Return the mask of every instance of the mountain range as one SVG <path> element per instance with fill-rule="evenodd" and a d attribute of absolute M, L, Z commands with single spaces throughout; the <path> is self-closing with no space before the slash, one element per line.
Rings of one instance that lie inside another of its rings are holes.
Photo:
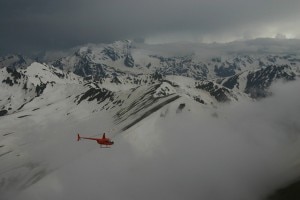
<path fill-rule="evenodd" d="M 214 109 L 225 104 L 229 104 L 245 100 L 250 101 L 256 101 L 272 95 L 269 89 L 276 82 L 287 82 L 296 80 L 300 75 L 300 54 L 291 52 L 285 53 L 228 53 L 205 56 L 195 52 L 185 55 L 160 53 L 160 49 L 146 48 L 131 41 L 127 40 L 105 45 L 89 45 L 80 47 L 72 54 L 56 59 L 41 62 L 21 55 L 13 55 L 0 57 L 0 128 L 1 132 L 0 155 L 1 163 L 6 163 L 0 165 L 0 193 L 14 189 L 22 189 L 27 188 L 35 183 L 64 163 L 61 161 L 49 164 L 52 158 L 44 160 L 40 156 L 35 157 L 35 151 L 47 152 L 47 146 L 55 144 L 53 137 L 66 141 L 66 137 L 72 137 L 72 127 L 79 129 L 78 124 L 83 125 L 89 119 L 95 123 L 90 124 L 92 128 L 81 128 L 81 131 L 95 131 L 97 126 L 96 119 L 100 118 L 107 123 L 101 123 L 103 130 L 114 128 L 111 132 L 114 137 L 135 127 L 155 113 L 160 112 L 161 117 L 166 116 L 168 112 L 179 113 L 185 110 L 190 110 L 194 105 L 210 109 Z M 63 131 L 71 131 L 67 136 L 61 136 L 57 129 L 48 126 L 56 123 L 65 124 Z M 76 156 L 67 151 L 68 159 L 72 159 Z M 166 107 L 171 106 L 175 110 L 169 111 Z M 44 144 L 33 148 L 33 144 Z M 47 135 L 40 133 L 46 131 Z M 46 137 L 50 142 L 44 141 Z"/>

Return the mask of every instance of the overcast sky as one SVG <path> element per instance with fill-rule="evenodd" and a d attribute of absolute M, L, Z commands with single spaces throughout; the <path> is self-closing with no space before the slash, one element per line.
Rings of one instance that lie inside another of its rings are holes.
<path fill-rule="evenodd" d="M 55 50 L 72 47 L 88 43 L 108 43 L 116 40 L 142 38 L 148 43 L 158 43 L 182 41 L 197 42 L 224 42 L 239 39 L 247 39 L 259 37 L 273 37 L 277 36 L 292 38 L 300 38 L 300 14 L 299 10 L 300 4 L 299 0 L 212 0 L 123 0 L 18 0 L 0 0 L 0 43 L 1 47 L 0 54 L 15 52 L 25 53 L 32 53 L 45 50 Z"/>

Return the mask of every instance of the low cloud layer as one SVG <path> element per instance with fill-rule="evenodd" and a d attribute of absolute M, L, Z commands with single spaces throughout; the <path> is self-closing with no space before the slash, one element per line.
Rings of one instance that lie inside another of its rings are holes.
<path fill-rule="evenodd" d="M 192 55 L 196 55 L 203 58 L 212 57 L 218 57 L 223 56 L 227 54 L 242 54 L 253 55 L 257 54 L 261 55 L 266 54 L 286 54 L 290 53 L 295 54 L 300 54 L 300 40 L 296 39 L 291 39 L 287 40 L 266 38 L 259 38 L 259 39 L 240 41 L 236 41 L 228 43 L 223 43 L 203 44 L 186 42 L 182 42 L 166 44 L 149 44 L 135 43 L 134 46 L 138 49 L 149 50 L 154 55 L 158 54 L 159 55 L 172 56 L 176 55 L 181 56 Z"/>
<path fill-rule="evenodd" d="M 107 43 L 117 40 L 139 38 L 145 38 L 148 43 L 160 43 L 181 41 L 198 42 L 229 41 L 237 39 L 249 39 L 259 37 L 274 37 L 278 35 L 289 38 L 299 38 L 299 12 L 300 2 L 296 0 L 283 1 L 275 0 L 206 0 L 202 1 L 188 0 L 184 1 L 176 0 L 154 0 L 150 1 L 142 0 L 130 0 L 126 1 L 116 0 L 109 1 L 103 0 L 79 0 L 75 1 L 67 0 L 54 0 L 50 1 L 32 0 L 1 0 L 0 5 L 0 22 L 1 30 L 0 34 L 1 54 L 16 52 L 31 54 L 49 50 L 60 50 L 87 43 Z"/>
<path fill-rule="evenodd" d="M 182 113 L 174 115 L 176 107 L 171 106 L 164 113 L 166 117 L 161 117 L 159 113 L 151 117 L 134 129 L 115 138 L 115 145 L 110 149 L 95 149 L 61 168 L 20 194 L 19 199 L 28 199 L 32 200 L 45 199 L 104 199 L 176 199 L 237 200 L 259 200 L 276 188 L 294 180 L 300 176 L 300 145 L 300 80 L 288 83 L 279 83 L 272 88 L 273 96 L 258 102 L 241 102 L 236 104 L 220 106 L 214 110 L 189 104 Z M 79 153 L 73 147 L 74 143 L 68 145 L 64 143 L 66 148 L 71 145 L 74 150 L 73 154 Z M 82 143 L 89 147 L 93 143 Z"/>

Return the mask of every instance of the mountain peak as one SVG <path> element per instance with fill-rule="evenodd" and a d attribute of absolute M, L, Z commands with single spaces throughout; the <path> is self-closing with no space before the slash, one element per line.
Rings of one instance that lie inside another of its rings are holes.
<path fill-rule="evenodd" d="M 22 67 L 26 67 L 32 63 L 33 61 L 33 60 L 22 55 L 18 54 L 11 54 L 9 55 L 0 57 L 0 68 L 8 67 L 9 68 L 14 68 L 14 69 Z"/>

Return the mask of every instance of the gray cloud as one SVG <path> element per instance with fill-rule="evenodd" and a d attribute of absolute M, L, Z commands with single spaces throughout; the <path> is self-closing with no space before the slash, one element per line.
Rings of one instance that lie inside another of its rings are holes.
<path fill-rule="evenodd" d="M 68 48 L 89 42 L 96 43 L 104 43 L 122 39 L 145 37 L 146 41 L 155 42 L 183 40 L 194 41 L 224 41 L 239 38 L 251 38 L 261 36 L 275 36 L 279 34 L 296 37 L 300 33 L 298 20 L 300 16 L 298 10 L 300 4 L 298 0 L 281 1 L 277 0 L 267 0 L 263 1 L 257 0 L 250 1 L 242 0 L 215 0 L 211 1 L 205 0 L 200 1 L 192 0 L 181 1 L 177 0 L 155 0 L 151 1 L 141 0 L 129 0 L 125 1 L 117 0 L 105 1 L 89 0 L 85 1 L 57 0 L 50 1 L 30 0 L 3 0 L 0 4 L 0 24 L 2 28 L 0 33 L 1 53 L 14 52 L 30 52 L 46 50 Z"/>

